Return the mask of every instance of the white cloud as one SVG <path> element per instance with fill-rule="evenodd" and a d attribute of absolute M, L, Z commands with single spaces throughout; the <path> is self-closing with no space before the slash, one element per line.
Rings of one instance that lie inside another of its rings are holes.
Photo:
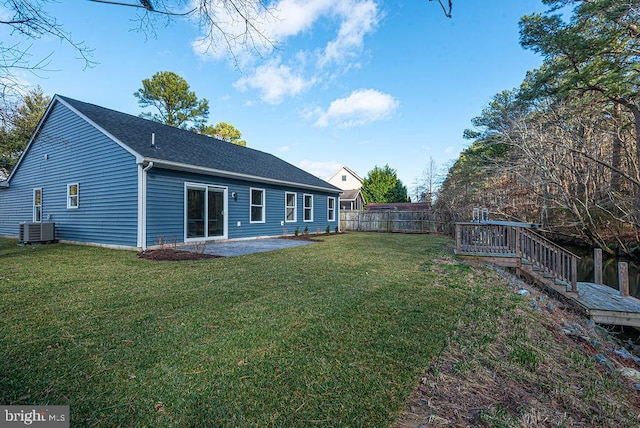
<path fill-rule="evenodd" d="M 252 74 L 242 78 L 235 82 L 233 86 L 241 91 L 245 91 L 250 88 L 259 90 L 261 100 L 267 103 L 276 105 L 281 103 L 286 96 L 295 96 L 305 91 L 314 84 L 313 80 L 305 80 L 301 73 L 297 72 L 287 65 L 281 64 L 279 58 L 256 68 Z"/>
<path fill-rule="evenodd" d="M 298 167 L 316 176 L 325 179 L 329 178 L 344 165 L 336 161 L 328 161 L 322 162 L 316 161 L 304 160 L 299 163 Z"/>
<path fill-rule="evenodd" d="M 341 24 L 336 38 L 327 44 L 320 59 L 320 65 L 323 66 L 328 63 L 335 62 L 339 63 L 344 59 L 351 56 L 362 47 L 364 38 L 367 34 L 374 31 L 380 19 L 380 15 L 378 12 L 377 4 L 371 0 L 366 1 L 360 1 L 338 2 L 337 7 L 337 12 L 341 19 Z"/>
<path fill-rule="evenodd" d="M 327 110 L 321 113 L 315 123 L 315 127 L 325 127 L 333 125 L 343 128 L 363 125 L 390 117 L 399 105 L 399 101 L 390 95 L 371 89 L 361 89 L 351 93 L 348 97 L 337 99 L 331 102 Z"/>
<path fill-rule="evenodd" d="M 319 56 L 319 63 L 321 67 L 332 62 L 341 62 L 345 57 L 349 56 L 362 47 L 365 35 L 374 31 L 381 18 L 377 3 L 373 0 L 280 0 L 275 7 L 275 15 L 277 19 L 269 21 L 265 28 L 270 37 L 276 40 L 283 41 L 287 38 L 301 34 L 312 29 L 314 25 L 323 20 L 333 22 L 337 29 L 334 38 L 326 43 Z"/>
<path fill-rule="evenodd" d="M 231 2 L 211 1 L 209 14 L 216 21 L 213 26 L 203 18 L 200 22 L 194 22 L 200 29 L 202 33 L 197 39 L 192 42 L 192 48 L 196 54 L 204 58 L 221 59 L 225 57 L 232 57 L 234 64 L 240 66 L 250 61 L 253 54 L 266 55 L 274 49 L 269 42 L 271 35 L 267 30 L 277 18 L 260 7 L 255 7 L 254 2 Z M 189 10 L 200 10 L 200 0 L 191 0 L 188 6 Z M 240 9 L 236 10 L 234 6 L 240 5 Z M 252 26 L 247 26 L 247 22 L 251 22 Z"/>
<path fill-rule="evenodd" d="M 217 25 L 230 37 L 224 37 L 220 31 L 204 34 L 192 43 L 193 50 L 203 58 L 220 59 L 231 56 L 236 66 L 251 75 L 236 82 L 236 87 L 241 90 L 258 89 L 264 102 L 279 104 L 285 97 L 294 96 L 308 88 L 311 83 L 329 78 L 358 65 L 352 61 L 362 49 L 365 36 L 375 31 L 381 18 L 381 14 L 376 0 L 280 0 L 273 3 L 273 13 L 266 13 L 262 10 L 252 10 L 248 12 L 249 18 L 264 38 L 252 39 L 253 43 L 242 45 L 247 23 L 223 8 L 216 12 Z M 272 59 L 267 65 L 252 69 L 258 57 L 269 57 L 274 51 L 267 39 L 285 46 L 283 53 L 289 55 L 285 65 L 275 64 Z M 311 30 L 313 34 L 304 50 L 290 53 L 286 51 L 286 41 Z M 267 77 L 279 79 L 271 85 L 266 82 Z M 327 67 L 341 67 L 339 73 Z"/>
<path fill-rule="evenodd" d="M 294 36 L 311 29 L 314 23 L 323 16 L 331 12 L 335 4 L 340 0 L 281 0 L 274 6 L 276 19 L 271 21 L 266 28 L 271 37 L 281 40 L 287 37 Z"/>
<path fill-rule="evenodd" d="M 279 149 L 280 152 L 286 152 L 290 151 L 290 146 L 284 145 L 286 146 L 281 146 Z"/>

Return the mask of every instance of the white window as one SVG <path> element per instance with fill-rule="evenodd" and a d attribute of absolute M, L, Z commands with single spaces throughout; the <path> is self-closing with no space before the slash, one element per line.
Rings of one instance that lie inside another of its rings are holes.
<path fill-rule="evenodd" d="M 328 213 L 327 217 L 328 221 L 332 222 L 335 221 L 335 197 L 328 197 Z"/>
<path fill-rule="evenodd" d="M 265 189 L 250 188 L 250 223 L 265 223 Z"/>
<path fill-rule="evenodd" d="M 73 184 L 67 184 L 67 209 L 75 209 L 79 207 L 79 186 L 78 182 Z"/>
<path fill-rule="evenodd" d="M 304 194 L 303 201 L 304 199 L 304 220 L 305 222 L 309 222 L 313 221 L 313 195 L 308 194 Z"/>
<path fill-rule="evenodd" d="M 285 222 L 297 222 L 297 193 L 285 192 Z"/>
<path fill-rule="evenodd" d="M 42 188 L 37 188 L 33 190 L 33 222 L 42 222 Z"/>

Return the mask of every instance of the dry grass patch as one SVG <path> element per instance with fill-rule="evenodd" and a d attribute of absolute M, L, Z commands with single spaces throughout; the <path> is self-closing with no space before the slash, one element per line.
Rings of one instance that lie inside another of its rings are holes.
<path fill-rule="evenodd" d="M 580 427 L 589 426 L 608 427 L 637 426 L 640 421 L 640 396 L 628 379 L 621 377 L 616 369 L 623 365 L 640 367 L 611 353 L 611 338 L 602 330 L 589 323 L 562 303 L 528 286 L 532 294 L 524 298 L 515 293 L 516 288 L 505 287 L 507 279 L 513 284 L 524 285 L 513 277 L 504 278 L 494 275 L 494 287 L 479 286 L 449 338 L 447 347 L 433 362 L 419 383 L 397 425 L 402 428 L 413 427 L 467 426 L 480 427 Z M 600 364 L 595 355 L 606 354 L 607 365 Z M 565 334 L 568 325 L 580 334 Z"/>

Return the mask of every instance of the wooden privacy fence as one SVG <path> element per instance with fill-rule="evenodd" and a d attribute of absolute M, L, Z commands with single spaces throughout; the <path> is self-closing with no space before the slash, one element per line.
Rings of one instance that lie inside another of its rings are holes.
<path fill-rule="evenodd" d="M 363 231 L 386 232 L 419 233 L 450 233 L 450 223 L 441 221 L 433 214 L 428 211 L 424 211 L 408 210 L 404 211 L 398 210 L 373 210 L 369 211 L 349 210 L 340 210 L 340 228 L 344 231 Z"/>
<path fill-rule="evenodd" d="M 518 265 L 529 265 L 534 270 L 571 286 L 572 290 L 576 290 L 577 278 L 577 264 L 579 257 L 549 240 L 527 228 L 506 224 L 469 222 L 471 223 L 456 223 L 456 249 L 459 254 L 466 255 L 473 255 L 485 257 L 508 258 L 515 259 Z"/>

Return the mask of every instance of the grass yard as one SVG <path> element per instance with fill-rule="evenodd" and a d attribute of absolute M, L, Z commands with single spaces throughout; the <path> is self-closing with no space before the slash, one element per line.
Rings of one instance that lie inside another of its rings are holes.
<path fill-rule="evenodd" d="M 322 243 L 280 251 L 238 257 L 182 262 L 161 262 L 139 259 L 135 253 L 61 244 L 18 247 L 15 240 L 0 240 L 0 405 L 17 404 L 70 405 L 73 426 L 395 426 L 428 367 L 433 367 L 428 382 L 441 382 L 440 397 L 455 374 L 463 380 L 500 355 L 492 346 L 500 337 L 495 319 L 533 330 L 537 319 L 524 299 L 507 289 L 495 271 L 454 261 L 450 239 L 427 235 L 365 234 L 352 233 L 325 238 Z M 525 375 L 533 370 L 549 370 L 547 354 L 508 327 L 514 351 L 507 351 L 506 371 L 515 367 L 514 381 L 534 382 Z M 501 408 L 488 407 L 478 426 L 509 426 L 519 419 Z M 596 408 L 598 393 L 625 394 L 620 383 L 614 380 L 595 388 L 585 406 Z M 624 403 L 609 412 L 624 423 L 633 411 Z M 585 368 L 587 377 L 601 372 L 593 366 Z M 447 372 L 453 354 L 460 364 Z M 585 360 L 568 354 L 581 368 Z M 566 394 L 578 394 L 571 384 Z"/>
<path fill-rule="evenodd" d="M 135 253 L 80 246 L 58 245 L 18 247 L 15 240 L 0 240 L 0 355 L 0 404 L 70 404 L 73 425 L 203 426 L 388 425 L 396 419 L 424 369 L 441 350 L 467 299 L 466 284 L 470 269 L 460 265 L 460 274 L 447 278 L 421 267 L 426 260 L 451 255 L 450 241 L 439 237 L 366 234 L 346 234 L 325 239 L 322 243 L 301 248 L 238 257 L 189 262 L 155 262 L 137 258 Z"/>

